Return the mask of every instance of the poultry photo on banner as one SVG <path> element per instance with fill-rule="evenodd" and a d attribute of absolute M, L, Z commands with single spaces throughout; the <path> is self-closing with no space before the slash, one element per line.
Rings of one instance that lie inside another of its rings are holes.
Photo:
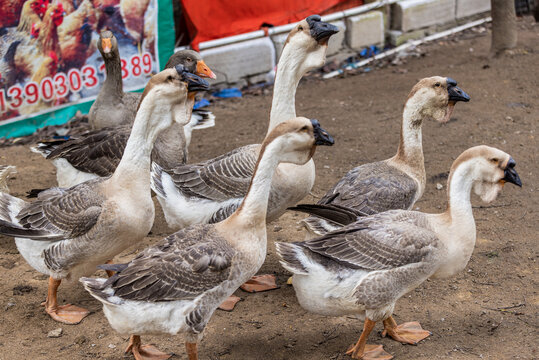
<path fill-rule="evenodd" d="M 11 0 L 8 5 L 6 0 L 0 0 L 5 5 L 0 8 L 0 136 L 19 136 L 31 133 L 40 126 L 64 123 L 78 110 L 87 113 L 105 78 L 105 64 L 97 46 L 100 31 L 109 30 L 117 37 L 121 61 L 124 91 L 142 90 L 152 74 L 157 73 L 164 64 L 160 64 L 160 57 L 166 59 L 172 52 L 174 35 L 172 31 L 172 46 L 166 48 L 165 55 L 158 52 L 158 16 L 160 8 L 168 14 L 173 32 L 172 11 L 170 0 L 164 2 L 167 7 L 163 10 L 155 0 Z"/>

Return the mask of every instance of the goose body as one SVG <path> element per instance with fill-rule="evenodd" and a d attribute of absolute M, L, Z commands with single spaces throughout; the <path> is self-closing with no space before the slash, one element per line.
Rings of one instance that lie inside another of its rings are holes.
<path fill-rule="evenodd" d="M 50 277 L 46 309 L 54 319 L 68 323 L 78 323 L 88 313 L 79 308 L 65 314 L 60 312 L 56 302 L 56 290 L 62 279 L 74 279 L 93 273 L 97 265 L 111 259 L 117 254 L 144 238 L 150 230 L 153 223 L 155 212 L 150 189 L 150 155 L 158 134 L 170 127 L 175 120 L 187 123 L 188 118 L 179 116 L 175 111 L 184 111 L 187 103 L 187 82 L 194 86 L 207 86 L 206 82 L 192 74 L 187 74 L 182 70 L 168 69 L 153 77 L 147 87 L 121 161 L 112 176 L 90 180 L 67 189 L 53 188 L 40 193 L 36 202 L 29 203 L 4 193 L 0 193 L 0 233 L 14 236 L 19 251 L 32 267 Z"/>
<path fill-rule="evenodd" d="M 354 315 L 365 320 L 364 332 L 356 345 L 349 352 L 353 358 L 359 359 L 366 355 L 366 339 L 375 322 L 383 320 L 386 333 L 398 341 L 414 344 L 430 334 L 415 324 L 397 325 L 391 317 L 396 301 L 429 278 L 442 278 L 452 276 L 465 268 L 472 254 L 476 238 L 476 231 L 470 199 L 472 190 L 487 202 L 494 201 L 506 181 L 521 186 L 521 182 L 514 168 L 515 162 L 509 155 L 497 149 L 484 146 L 478 146 L 467 150 L 457 158 L 452 166 L 448 182 L 449 208 L 442 214 L 427 214 L 415 211 L 393 210 L 368 216 L 361 216 L 352 221 L 340 223 L 341 228 L 314 239 L 296 243 L 277 243 L 277 251 L 285 268 L 293 273 L 293 284 L 299 303 L 306 309 L 313 312 L 331 316 Z M 327 220 L 336 221 L 339 211 L 344 211 L 336 207 L 330 208 L 333 212 L 326 212 Z"/>
<path fill-rule="evenodd" d="M 182 229 L 139 254 L 128 264 L 103 267 L 118 273 L 109 279 L 81 278 L 85 287 L 95 298 L 103 303 L 104 312 L 112 327 L 119 333 L 132 336 L 132 344 L 139 344 L 133 348 L 134 358 L 139 358 L 140 334 L 185 334 L 188 349 L 199 340 L 206 325 L 216 308 L 242 284 L 254 275 L 263 264 L 267 249 L 266 214 L 272 179 L 279 163 L 285 161 L 301 164 L 309 161 L 314 151 L 315 144 L 329 145 L 334 142 L 319 126 L 317 121 L 303 118 L 296 118 L 277 126 L 266 138 L 259 153 L 249 190 L 241 205 L 230 217 L 216 224 L 198 224 Z"/>
<path fill-rule="evenodd" d="M 253 144 L 238 148 L 221 156 L 201 163 L 181 165 L 173 168 L 167 168 L 154 164 L 152 174 L 152 186 L 164 211 L 167 223 L 173 230 L 194 224 L 220 221 L 231 215 L 239 206 L 247 191 L 260 150 L 260 144 Z M 319 16 L 311 16 L 297 25 L 290 33 L 278 64 L 268 134 L 280 123 L 296 116 L 295 105 L 295 95 L 297 86 L 302 76 L 308 71 L 323 65 L 327 48 L 327 39 L 339 30 L 332 25 L 321 22 Z M 267 214 L 267 221 L 271 221 L 279 217 L 290 206 L 295 204 L 308 194 L 314 184 L 315 174 L 314 162 L 311 160 L 304 165 L 280 164 L 276 171 L 269 199 L 269 208 Z"/>
<path fill-rule="evenodd" d="M 98 47 L 105 61 L 107 77 L 90 111 L 89 120 L 94 130 L 63 140 L 42 142 L 31 149 L 51 160 L 57 171 L 57 179 L 59 187 L 70 187 L 88 180 L 112 175 L 121 159 L 129 137 L 136 112 L 141 97 L 141 93 L 123 93 L 120 57 L 116 39 L 111 31 L 102 31 Z M 204 111 L 191 118 L 196 92 L 192 92 L 188 99 L 187 110 L 189 122 L 184 125 L 176 123 L 166 132 L 161 133 L 155 144 L 155 149 L 152 153 L 152 161 L 157 161 L 161 166 L 170 167 L 186 162 L 192 130 L 213 126 L 215 117 L 209 111 Z M 165 68 L 173 68 L 180 63 L 189 72 L 215 78 L 214 74 L 205 64 L 197 52 L 190 50 L 184 50 L 172 55 Z"/>
<path fill-rule="evenodd" d="M 447 121 L 452 113 L 455 101 L 469 101 L 469 96 L 456 86 L 456 82 L 450 78 L 436 77 L 422 79 L 416 84 L 411 91 L 404 107 L 399 147 L 396 155 L 389 159 L 373 163 L 363 164 L 351 170 L 340 179 L 319 201 L 318 205 L 331 205 L 344 206 L 358 211 L 366 215 L 370 215 L 393 209 L 400 209 L 409 210 L 422 195 L 425 188 L 426 178 L 422 145 L 421 127 L 423 122 L 430 118 L 443 122 Z M 318 236 L 338 228 L 338 225 L 312 215 L 302 221 L 311 236 Z"/>

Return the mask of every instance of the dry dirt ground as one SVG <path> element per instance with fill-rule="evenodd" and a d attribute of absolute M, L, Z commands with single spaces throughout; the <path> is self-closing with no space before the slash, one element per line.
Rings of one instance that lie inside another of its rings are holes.
<path fill-rule="evenodd" d="M 369 343 L 380 343 L 398 359 L 538 359 L 538 277 L 537 273 L 539 206 L 539 173 L 537 127 L 539 123 L 539 27 L 528 19 L 519 23 L 519 48 L 511 54 L 498 59 L 487 58 L 491 34 L 469 34 L 456 41 L 445 40 L 425 46 L 426 56 L 408 60 L 406 65 L 373 70 L 369 73 L 324 81 L 307 79 L 300 84 L 297 99 L 297 114 L 318 118 L 336 140 L 336 146 L 320 148 L 315 155 L 317 177 L 313 195 L 304 200 L 312 203 L 353 166 L 391 157 L 396 150 L 403 102 L 412 86 L 421 78 L 434 75 L 452 76 L 472 98 L 471 103 L 458 103 L 451 121 L 444 125 L 430 121 L 423 125 L 423 141 L 428 182 L 425 193 L 415 208 L 428 212 L 440 212 L 446 205 L 445 177 L 452 162 L 462 151 L 474 145 L 486 144 L 500 148 L 514 156 L 524 186 L 520 189 L 509 184 L 495 203 L 483 207 L 477 198 L 473 200 L 478 242 L 467 269 L 450 280 L 428 281 L 398 302 L 394 315 L 398 322 L 417 320 L 434 334 L 417 346 L 403 345 L 379 336 L 380 324 L 371 335 Z M 303 215 L 288 213 L 268 227 L 268 257 L 260 273 L 275 273 L 281 288 L 267 293 L 248 294 L 239 290 L 235 293 L 243 299 L 233 312 L 217 311 L 208 325 L 206 335 L 200 346 L 200 359 L 296 359 L 301 360 L 348 359 L 344 352 L 359 336 L 363 324 L 352 318 L 329 318 L 307 313 L 297 303 L 293 288 L 285 284 L 289 275 L 277 262 L 274 241 L 298 241 L 304 237 L 296 223 Z M 79 284 L 60 286 L 60 301 L 85 306 L 93 312 L 81 324 L 74 326 L 60 325 L 47 317 L 39 303 L 45 299 L 47 278 L 36 272 L 21 258 L 11 238 L 0 237 L 0 359 L 122 359 L 127 340 L 110 329 L 100 306 Z M 206 159 L 242 145 L 260 141 L 266 129 L 271 99 L 269 94 L 219 102 L 212 108 L 218 119 L 216 127 L 193 134 L 191 161 Z M 12 193 L 22 197 L 28 189 L 55 186 L 53 166 L 23 146 L 0 149 L 1 162 L 16 165 L 19 173 L 10 183 Z M 153 232 L 142 244 L 122 254 L 115 260 L 124 262 L 141 249 L 167 235 L 167 228 L 159 209 Z M 143 337 L 144 341 L 157 344 L 161 350 L 174 353 L 174 359 L 186 359 L 182 339 L 166 337 Z M 47 332 L 62 327 L 62 337 L 48 339 Z M 444 190 L 437 190 L 437 183 L 444 184 Z"/>

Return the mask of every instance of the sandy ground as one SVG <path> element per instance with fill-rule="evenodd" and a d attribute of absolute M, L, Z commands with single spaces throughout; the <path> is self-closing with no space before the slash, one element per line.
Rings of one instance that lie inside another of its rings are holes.
<path fill-rule="evenodd" d="M 538 359 L 538 278 L 537 273 L 539 206 L 539 172 L 537 130 L 539 122 L 539 28 L 528 19 L 519 23 L 519 48 L 511 54 L 495 60 L 487 57 L 490 40 L 489 33 L 470 33 L 456 41 L 445 40 L 423 47 L 426 56 L 409 59 L 405 65 L 374 70 L 369 73 L 324 81 L 308 79 L 300 84 L 297 99 L 297 114 L 317 118 L 336 139 L 335 147 L 319 149 L 316 154 L 317 178 L 312 194 L 319 197 L 349 169 L 360 164 L 389 158 L 396 151 L 403 102 L 412 86 L 421 78 L 434 75 L 451 76 L 472 97 L 471 103 L 458 103 L 451 121 L 444 125 L 430 121 L 423 125 L 423 139 L 428 182 L 424 197 L 415 205 L 418 210 L 439 213 L 446 205 L 445 177 L 453 160 L 465 149 L 480 144 L 495 146 L 511 154 L 516 161 L 524 187 L 506 186 L 497 202 L 483 207 L 477 198 L 473 200 L 478 240 L 472 258 L 465 271 L 450 280 L 428 281 L 398 302 L 394 315 L 398 322 L 417 320 L 434 334 L 417 346 L 402 345 L 379 336 L 380 324 L 370 336 L 370 343 L 380 343 L 398 359 Z M 200 359 L 309 359 L 348 359 L 343 353 L 359 336 L 363 324 L 352 318 L 329 318 L 307 313 L 297 303 L 293 288 L 285 284 L 289 274 L 278 265 L 273 241 L 299 241 L 305 236 L 296 223 L 303 215 L 288 213 L 269 226 L 268 257 L 260 273 L 276 273 L 280 289 L 266 293 L 248 294 L 240 290 L 235 293 L 243 299 L 232 313 L 217 311 L 208 325 L 206 335 L 200 346 Z M 126 339 L 117 335 L 109 326 L 98 303 L 78 284 L 60 286 L 60 301 L 85 306 L 93 312 L 78 326 L 61 325 L 50 319 L 39 305 L 46 296 L 47 278 L 33 270 L 19 255 L 11 238 L 0 237 L 0 315 L 0 359 L 122 359 Z M 209 158 L 241 145 L 261 141 L 267 125 L 271 95 L 261 95 L 220 102 L 212 108 L 217 118 L 217 127 L 195 133 L 191 147 L 191 161 Z M 23 146 L 0 149 L 1 162 L 16 165 L 20 173 L 10 183 L 12 192 L 20 197 L 29 189 L 56 185 L 53 166 Z M 168 231 L 161 212 L 158 213 L 152 234 L 142 244 L 118 256 L 117 261 L 129 259 L 138 251 L 166 235 Z M 144 337 L 145 341 L 157 344 L 162 350 L 174 353 L 174 359 L 186 359 L 182 339 L 175 337 Z M 47 338 L 48 331 L 63 328 L 60 338 Z M 436 183 L 444 184 L 444 190 L 437 190 Z M 305 201 L 312 202 L 317 198 L 309 196 Z"/>

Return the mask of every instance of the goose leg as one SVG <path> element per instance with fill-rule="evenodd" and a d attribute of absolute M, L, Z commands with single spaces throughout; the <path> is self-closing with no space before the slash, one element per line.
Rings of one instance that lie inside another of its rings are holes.
<path fill-rule="evenodd" d="M 198 360 L 198 356 L 197 343 L 192 343 L 186 342 L 185 344 L 188 357 L 189 360 Z"/>
<path fill-rule="evenodd" d="M 131 352 L 136 360 L 163 360 L 167 359 L 171 357 L 171 355 L 164 353 L 160 351 L 152 345 L 141 345 L 141 340 L 139 335 L 131 335 L 130 340 L 128 346 L 125 351 L 125 353 Z"/>
<path fill-rule="evenodd" d="M 393 339 L 402 343 L 414 345 L 417 345 L 418 342 L 433 334 L 430 331 L 424 330 L 418 322 L 409 322 L 398 325 L 397 324 L 394 319 L 390 316 L 389 318 L 383 321 L 384 326 L 384 330 L 382 333 L 383 338 L 388 335 Z"/>
<path fill-rule="evenodd" d="M 67 324 L 77 324 L 81 322 L 83 318 L 89 314 L 89 310 L 69 304 L 58 306 L 57 297 L 57 290 L 62 280 L 57 280 L 49 276 L 48 288 L 48 292 L 46 300 L 42 305 L 44 305 L 46 312 L 55 320 Z"/>
<path fill-rule="evenodd" d="M 351 356 L 353 359 L 374 360 L 388 360 L 393 358 L 393 356 L 383 350 L 383 345 L 370 345 L 366 344 L 368 336 L 374 327 L 376 322 L 366 318 L 365 321 L 363 330 L 361 335 L 359 339 L 356 344 L 350 347 L 346 354 Z"/>
<path fill-rule="evenodd" d="M 254 292 L 259 292 L 276 289 L 278 288 L 275 277 L 276 276 L 267 274 L 265 275 L 260 275 L 254 276 L 241 286 L 240 288 L 245 291 L 253 293 Z"/>

